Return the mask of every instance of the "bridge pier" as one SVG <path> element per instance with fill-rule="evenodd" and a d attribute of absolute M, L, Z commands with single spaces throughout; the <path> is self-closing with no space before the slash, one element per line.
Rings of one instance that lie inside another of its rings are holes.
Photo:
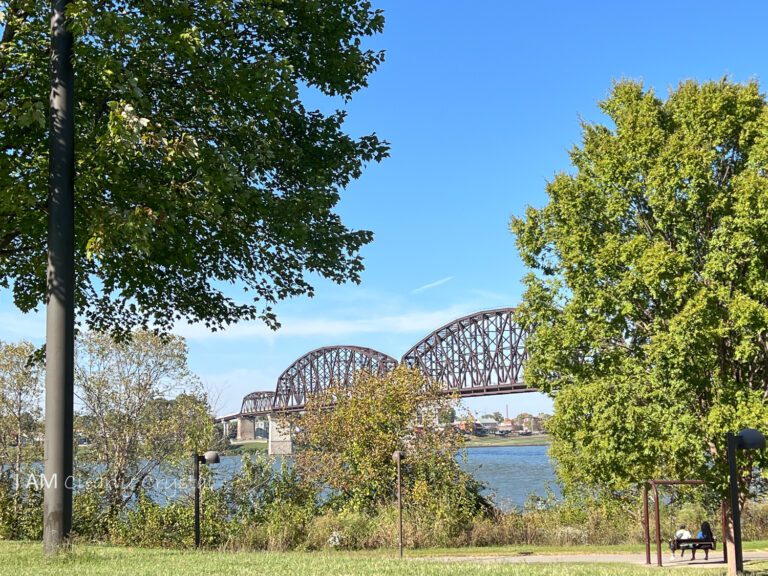
<path fill-rule="evenodd" d="M 269 423 L 267 418 L 261 416 L 254 419 L 254 435 L 256 439 L 268 439 L 269 431 Z"/>
<path fill-rule="evenodd" d="M 255 431 L 255 421 L 253 418 L 241 416 L 237 418 L 237 441 L 243 441 L 254 440 L 256 436 Z"/>
<path fill-rule="evenodd" d="M 293 450 L 292 440 L 289 426 L 286 421 L 270 414 L 268 415 L 269 427 L 268 455 L 293 455 Z"/>

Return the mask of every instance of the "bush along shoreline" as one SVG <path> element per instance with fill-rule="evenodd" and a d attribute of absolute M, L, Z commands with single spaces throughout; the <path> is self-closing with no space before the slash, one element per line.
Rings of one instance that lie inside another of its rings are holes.
<path fill-rule="evenodd" d="M 259 454 L 244 454 L 241 470 L 220 488 L 202 485 L 201 543 L 206 548 L 224 550 L 356 550 L 397 547 L 397 507 L 391 493 L 389 500 L 365 509 L 338 493 L 321 492 L 300 477 L 297 467 L 275 466 L 272 458 Z M 482 487 L 459 469 L 459 475 L 444 478 L 443 488 L 413 480 L 404 487 L 404 535 L 407 548 L 521 545 L 609 545 L 642 543 L 642 531 L 638 505 L 633 508 L 619 503 L 557 498 L 551 493 L 544 497 L 531 496 L 523 507 L 503 513 L 479 494 Z M 189 494 L 162 503 L 142 491 L 134 502 L 116 514 L 110 514 L 102 493 L 95 485 L 76 493 L 73 536 L 75 542 L 109 543 L 114 545 L 184 549 L 193 547 L 194 508 Z M 42 493 L 33 486 L 21 486 L 18 494 L 8 473 L 0 477 L 0 540 L 39 540 L 42 536 Z M 694 526 L 702 520 L 718 518 L 703 502 L 672 500 L 663 511 L 662 530 L 673 529 L 679 522 Z M 768 538 L 768 502 L 751 500 L 743 512 L 744 540 L 759 540 Z M 722 534 L 716 522 L 712 522 L 716 534 Z"/>
<path fill-rule="evenodd" d="M 460 431 L 435 425 L 441 415 L 455 409 L 457 399 L 449 397 L 417 371 L 399 367 L 385 375 L 359 374 L 350 388 L 331 388 L 308 399 L 305 412 L 288 423 L 300 449 L 288 465 L 260 453 L 244 453 L 240 470 L 222 485 L 213 485 L 210 467 L 203 466 L 201 539 L 203 547 L 226 550 L 302 550 L 394 548 L 397 544 L 398 520 L 394 450 L 407 454 L 402 463 L 405 545 L 410 548 L 513 545 L 603 545 L 642 543 L 640 486 L 620 492 L 605 490 L 577 493 L 564 489 L 565 498 L 531 496 L 521 508 L 503 512 L 483 494 L 483 486 L 461 467 L 458 459 L 467 445 Z M 158 400 L 156 392 L 144 392 L 147 402 L 132 436 L 126 436 L 122 424 L 129 420 L 121 402 L 115 402 L 93 416 L 80 415 L 79 427 L 89 433 L 90 449 L 77 452 L 78 477 L 89 480 L 75 489 L 72 537 L 75 541 L 183 549 L 193 547 L 194 519 L 190 455 L 204 447 L 226 448 L 226 441 L 214 434 L 205 396 L 193 389 L 170 400 Z M 17 467 L 0 471 L 0 539 L 36 540 L 42 537 L 42 485 L 18 480 Z M 670 496 L 663 509 L 662 526 L 665 538 L 671 536 L 680 522 L 695 527 L 706 518 L 719 536 L 717 498 L 709 490 L 681 490 Z M 751 500 L 743 512 L 744 539 L 768 538 L 768 504 Z M 85 392 L 99 399 L 104 380 L 100 371 L 81 385 Z M 168 351 L 182 375 L 186 375 L 182 343 L 168 342 Z M 180 482 L 169 490 L 159 489 L 148 482 L 157 472 Z M 157 354 L 158 344 L 149 337 L 130 344 L 144 354 Z M 95 422 L 109 422 L 112 433 L 103 438 L 96 433 Z M 39 464 L 23 463 L 25 474 L 40 476 Z M 104 344 L 94 339 L 94 351 Z"/>

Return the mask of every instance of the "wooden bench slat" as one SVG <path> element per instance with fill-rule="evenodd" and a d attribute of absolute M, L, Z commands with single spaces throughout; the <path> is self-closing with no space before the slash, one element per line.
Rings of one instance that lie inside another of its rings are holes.
<path fill-rule="evenodd" d="M 693 538 L 689 539 L 678 539 L 674 538 L 670 540 L 670 547 L 672 550 L 693 549 L 703 549 L 716 550 L 716 539 L 697 539 Z"/>

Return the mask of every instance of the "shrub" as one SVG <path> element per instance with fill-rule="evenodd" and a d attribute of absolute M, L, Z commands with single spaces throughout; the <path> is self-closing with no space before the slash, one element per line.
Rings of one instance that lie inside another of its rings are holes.
<path fill-rule="evenodd" d="M 169 547 L 173 548 L 190 547 L 194 544 L 194 511 L 192 507 L 181 502 L 175 502 L 162 506 L 142 494 L 133 508 L 126 511 L 120 521 L 114 524 L 111 535 L 113 542 L 119 544 L 152 547 Z"/>
<path fill-rule="evenodd" d="M 0 539 L 42 539 L 42 490 L 33 484 L 25 485 L 21 483 L 17 486 L 17 482 L 8 475 L 0 475 Z"/>
<path fill-rule="evenodd" d="M 88 487 L 82 492 L 74 494 L 73 505 L 73 531 L 75 538 L 81 539 L 92 542 L 102 541 L 108 539 L 110 530 L 110 519 L 105 504 L 104 493 L 95 488 Z"/>
<path fill-rule="evenodd" d="M 309 526 L 306 541 L 306 547 L 313 550 L 326 549 L 362 549 L 379 547 L 373 535 L 376 527 L 376 517 L 364 513 L 348 510 L 338 512 L 330 510 L 315 518 Z"/>

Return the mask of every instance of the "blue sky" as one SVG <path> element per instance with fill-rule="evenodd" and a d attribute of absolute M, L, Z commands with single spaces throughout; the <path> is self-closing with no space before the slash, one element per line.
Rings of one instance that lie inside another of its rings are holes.
<path fill-rule="evenodd" d="M 663 96 L 681 80 L 730 78 L 737 81 L 768 78 L 768 52 L 763 44 L 768 5 L 758 1 L 724 4 L 712 1 L 641 2 L 539 2 L 431 0 L 373 0 L 386 13 L 386 30 L 370 44 L 387 51 L 386 61 L 370 80 L 370 85 L 345 106 L 349 114 L 347 130 L 356 136 L 374 131 L 391 143 L 391 157 L 372 167 L 343 194 L 338 210 L 348 226 L 374 230 L 375 241 L 363 250 L 366 267 L 361 286 L 339 286 L 320 280 L 315 298 L 284 301 L 275 309 L 284 327 L 275 334 L 257 323 L 243 323 L 223 333 L 211 334 L 199 326 L 181 326 L 179 332 L 188 338 L 191 366 L 210 388 L 218 414 L 238 411 L 242 396 L 251 391 L 273 389 L 277 377 L 291 362 L 311 349 L 330 344 L 354 344 L 376 348 L 398 358 L 427 333 L 452 319 L 477 310 L 517 305 L 524 271 L 508 228 L 510 216 L 523 214 L 526 205 L 542 206 L 546 201 L 545 184 L 557 171 L 569 169 L 567 151 L 580 140 L 579 120 L 602 121 L 596 103 L 608 94 L 612 81 L 627 78 L 640 80 Z M 14 310 L 8 292 L 0 292 L 0 340 L 44 340 L 44 316 L 23 316 Z M 475 411 L 551 411 L 551 401 L 539 393 L 474 399 L 467 404 Z M 332 103 L 311 99 L 311 104 L 327 109 Z"/>

